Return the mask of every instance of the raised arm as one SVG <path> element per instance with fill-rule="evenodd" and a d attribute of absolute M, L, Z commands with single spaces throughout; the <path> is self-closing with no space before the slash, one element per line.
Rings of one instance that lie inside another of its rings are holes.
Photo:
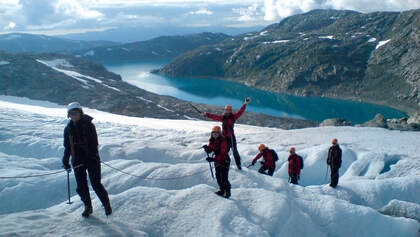
<path fill-rule="evenodd" d="M 223 121 L 223 115 L 219 115 L 208 113 L 206 111 L 205 116 L 213 120 L 218 121 Z"/>
<path fill-rule="evenodd" d="M 246 109 L 247 105 L 246 102 L 245 105 L 244 103 L 238 112 L 234 114 L 234 118 L 235 120 L 239 119 Z"/>

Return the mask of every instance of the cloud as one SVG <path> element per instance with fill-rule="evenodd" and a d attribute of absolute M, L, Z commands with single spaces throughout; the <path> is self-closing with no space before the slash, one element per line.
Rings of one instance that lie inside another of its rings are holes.
<path fill-rule="evenodd" d="M 5 28 L 4 26 L 4 30 L 9 31 L 7 30 L 12 30 L 16 27 L 16 23 L 14 22 L 9 22 L 9 23 Z"/>
<path fill-rule="evenodd" d="M 194 15 L 213 15 L 213 12 L 207 9 L 203 8 L 201 9 L 200 9 L 196 11 L 190 11 L 189 14 Z"/>
<path fill-rule="evenodd" d="M 245 8 L 236 8 L 232 9 L 234 13 L 238 14 L 239 15 L 236 19 L 237 21 L 242 22 L 248 22 L 258 20 L 263 17 L 263 11 L 259 4 L 255 3 Z"/>
<path fill-rule="evenodd" d="M 383 0 L 379 1 L 375 0 L 265 0 L 264 2 L 265 14 L 264 19 L 268 21 L 273 20 L 278 20 L 292 15 L 301 13 L 316 9 L 324 9 L 353 10 L 366 13 L 366 12 L 381 11 L 401 11 L 420 8 L 420 0 Z"/>

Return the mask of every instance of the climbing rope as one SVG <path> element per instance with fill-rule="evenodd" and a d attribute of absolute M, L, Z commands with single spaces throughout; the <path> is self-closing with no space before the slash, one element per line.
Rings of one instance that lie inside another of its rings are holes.
<path fill-rule="evenodd" d="M 207 172 L 207 169 L 202 171 L 187 175 L 175 177 L 173 178 L 149 178 L 142 176 L 141 176 L 126 172 L 122 170 L 112 166 L 102 161 L 101 162 L 101 163 L 108 167 L 117 171 L 124 174 L 135 177 L 140 178 L 146 180 L 171 180 L 180 179 L 196 175 L 206 172 Z"/>
<path fill-rule="evenodd" d="M 33 175 L 23 176 L 8 176 L 0 177 L 0 179 L 21 179 L 30 178 L 46 176 L 52 175 L 64 172 L 68 172 L 65 170 L 60 170 L 62 171 L 58 171 L 49 173 Z M 79 165 L 73 168 L 74 169 L 81 167 L 83 165 Z"/>
<path fill-rule="evenodd" d="M 110 168 L 124 174 L 134 177 L 140 178 L 146 180 L 171 180 L 180 179 L 200 174 L 208 171 L 207 170 L 207 169 L 202 171 L 196 172 L 192 174 L 185 175 L 172 178 L 149 178 L 142 176 L 141 176 L 126 172 L 125 171 L 112 166 L 102 161 L 101 162 L 101 163 Z M 21 176 L 7 176 L 1 177 L 0 175 L 0 179 L 21 179 L 39 177 L 48 176 L 57 174 L 65 172 L 67 172 L 67 170 L 60 170 L 62 171 L 58 171 L 49 173 L 33 175 Z M 83 166 L 82 164 L 75 167 L 73 167 L 74 170 Z"/>

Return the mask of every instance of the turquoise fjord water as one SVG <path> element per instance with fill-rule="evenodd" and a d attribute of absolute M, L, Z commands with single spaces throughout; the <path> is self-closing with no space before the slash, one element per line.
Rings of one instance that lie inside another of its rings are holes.
<path fill-rule="evenodd" d="M 242 84 L 228 81 L 209 79 L 179 78 L 167 77 L 150 73 L 151 70 L 161 67 L 169 61 L 154 61 L 152 62 L 144 62 L 109 64 L 105 65 L 106 69 L 121 75 L 123 80 L 142 89 L 161 95 L 172 96 L 187 101 L 199 103 L 223 106 L 230 103 L 235 109 L 239 109 L 246 97 L 251 97 L 252 101 L 248 107 L 247 111 L 257 112 L 277 116 L 299 118 L 320 121 L 329 118 L 343 118 L 356 124 L 362 123 L 372 119 L 378 112 L 389 118 L 397 118 L 406 116 L 405 113 L 388 107 L 351 101 L 332 99 L 317 97 L 301 97 L 289 95 L 281 93 L 269 92 L 246 86 Z"/>

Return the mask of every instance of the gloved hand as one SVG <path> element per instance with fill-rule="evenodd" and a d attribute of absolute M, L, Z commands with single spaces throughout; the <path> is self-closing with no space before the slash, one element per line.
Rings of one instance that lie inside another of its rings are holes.
<path fill-rule="evenodd" d="M 202 149 L 203 147 L 206 153 L 210 153 L 210 151 L 208 145 L 204 145 L 203 144 Z"/>
<path fill-rule="evenodd" d="M 70 164 L 66 163 L 65 164 L 64 163 L 62 167 L 68 172 L 71 172 L 71 168 Z"/>
<path fill-rule="evenodd" d="M 252 98 L 248 97 L 246 98 L 244 103 L 246 104 L 250 104 L 248 103 L 252 100 L 250 99 Z"/>
<path fill-rule="evenodd" d="M 215 161 L 215 158 L 211 158 L 209 157 L 205 159 L 209 162 L 211 162 Z"/>
<path fill-rule="evenodd" d="M 251 164 L 252 166 L 255 165 L 255 161 L 254 160 Z"/>

